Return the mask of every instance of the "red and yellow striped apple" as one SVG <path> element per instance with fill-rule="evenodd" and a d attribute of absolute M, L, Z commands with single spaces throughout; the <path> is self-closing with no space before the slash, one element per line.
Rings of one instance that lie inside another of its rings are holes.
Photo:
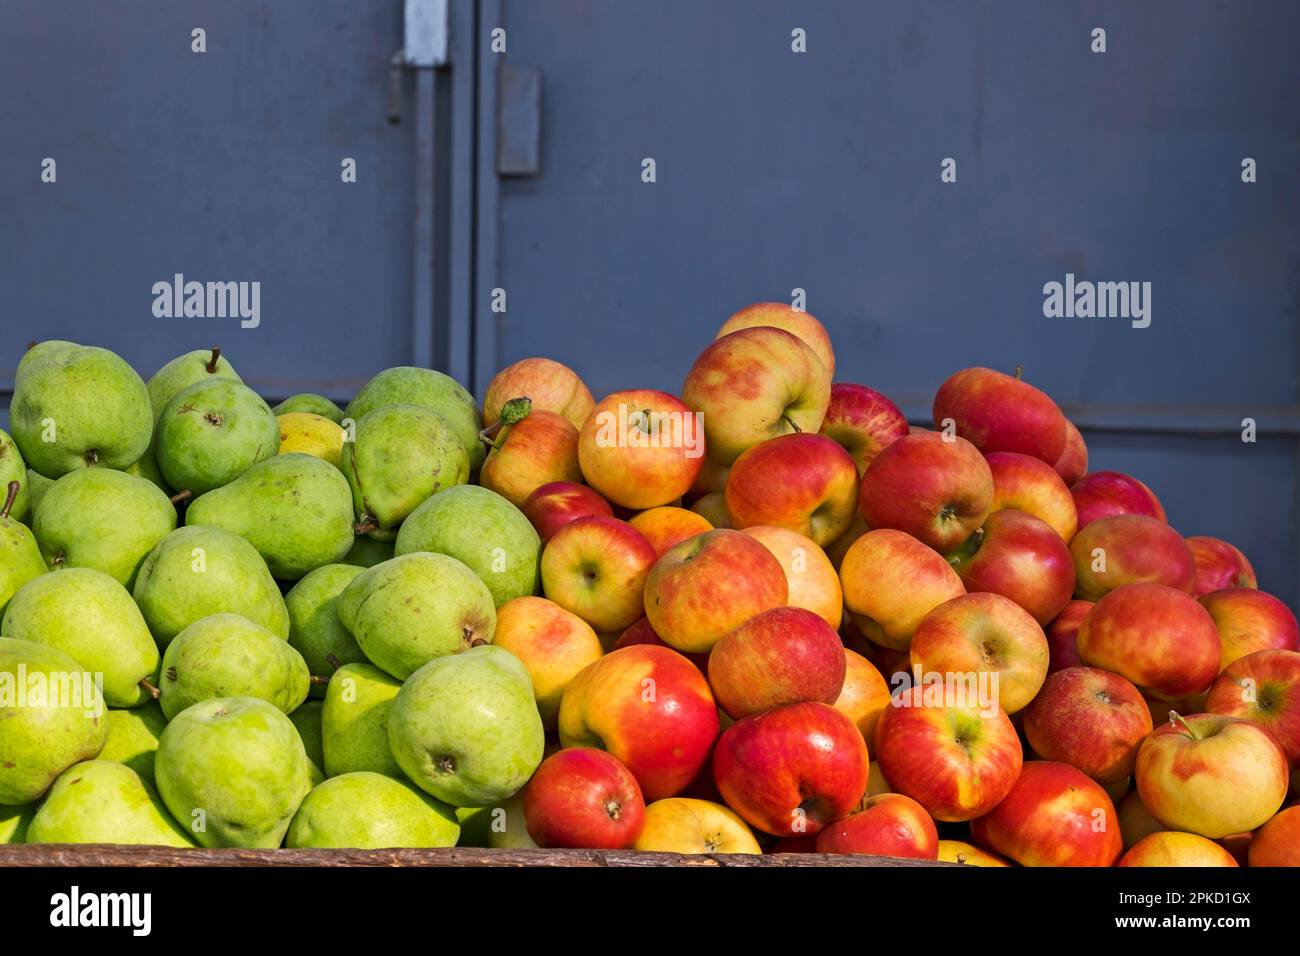
<path fill-rule="evenodd" d="M 816 836 L 816 852 L 839 854 L 863 854 L 929 860 L 938 860 L 938 834 L 934 822 L 922 806 L 914 800 L 901 794 L 890 793 L 866 798 L 858 810 L 828 825 Z"/>
<path fill-rule="evenodd" d="M 1250 867 L 1300 867 L 1300 805 L 1293 805 L 1279 812 L 1256 831 L 1250 844 L 1248 858 Z"/>
<path fill-rule="evenodd" d="M 1229 852 L 1217 843 L 1195 834 L 1176 831 L 1159 831 L 1146 836 L 1140 840 L 1121 857 L 1116 865 L 1120 867 L 1238 867 L 1238 862 Z"/>
<path fill-rule="evenodd" d="M 858 479 L 856 467 L 846 451 L 831 439 L 818 434 L 790 434 L 766 440 L 748 449 L 739 456 L 732 467 L 725 491 L 726 506 L 733 526 L 742 529 L 756 525 L 773 525 L 795 531 L 812 539 L 820 546 L 834 541 L 851 523 L 856 508 Z"/>
<path fill-rule="evenodd" d="M 1095 601 L 1121 585 L 1139 583 L 1155 583 L 1173 587 L 1190 594 L 1195 586 L 1196 572 L 1194 559 L 1183 538 L 1173 529 L 1157 519 L 1138 515 L 1116 515 L 1095 520 L 1080 530 L 1069 545 L 1076 576 L 1075 597 Z"/>
<path fill-rule="evenodd" d="M 761 854 L 762 850 L 748 825 L 731 809 L 715 802 L 695 798 L 673 797 L 652 802 L 647 808 L 644 830 L 632 848 L 639 851 L 670 852 L 684 854 Z"/>
<path fill-rule="evenodd" d="M 1054 468 L 1067 486 L 1071 486 L 1081 479 L 1087 472 L 1089 456 L 1085 441 L 1076 426 L 1066 419 L 1066 443 L 1061 455 L 1054 464 Z"/>
<path fill-rule="evenodd" d="M 1067 544 L 1077 531 L 1077 513 L 1073 498 L 1067 485 L 1052 466 L 1035 457 L 1012 452 L 996 452 L 985 455 L 994 479 L 993 511 L 1014 510 L 1032 515 L 1049 524 Z"/>
<path fill-rule="evenodd" d="M 1228 666 L 1215 681 L 1206 699 L 1205 708 L 1207 712 L 1246 719 L 1267 730 L 1278 743 L 1291 766 L 1300 766 L 1300 653 L 1293 650 L 1267 649 L 1244 656 Z"/>
<path fill-rule="evenodd" d="M 651 626 L 665 643 L 683 652 L 707 652 L 725 634 L 759 612 L 786 604 L 788 592 L 785 574 L 779 561 L 756 539 L 738 531 L 718 529 L 685 540 L 658 557 L 645 583 L 644 610 Z"/>
<path fill-rule="evenodd" d="M 1070 552 L 1065 542 L 1047 523 L 1032 515 L 1016 510 L 1000 510 L 990 514 L 979 531 L 947 556 L 969 592 L 991 592 L 1009 599 L 1027 612 L 1041 625 L 1049 624 L 1067 605 L 1075 588 L 1075 570 Z"/>
<path fill-rule="evenodd" d="M 805 608 L 819 615 L 834 629 L 840 628 L 843 612 L 843 594 L 837 571 L 823 550 L 810 538 L 797 532 L 769 525 L 758 525 L 745 528 L 744 533 L 754 538 L 764 545 L 781 564 L 787 579 L 787 603 L 792 606 Z"/>
<path fill-rule="evenodd" d="M 523 790 L 523 805 L 526 828 L 533 841 L 542 848 L 628 849 L 640 838 L 645 822 L 645 806 L 640 788 L 634 776 L 618 759 L 605 751 L 590 747 L 570 747 L 556 752 L 542 762 Z"/>
<path fill-rule="evenodd" d="M 993 477 L 987 462 L 973 444 L 960 437 L 948 437 L 936 431 L 902 436 L 879 453 L 862 476 L 859 493 L 859 508 L 864 519 L 872 529 L 893 529 L 905 532 L 937 551 L 947 552 L 965 542 L 983 523 L 992 510 L 994 495 Z"/>
<path fill-rule="evenodd" d="M 903 531 L 880 529 L 865 533 L 850 546 L 841 564 L 840 577 L 846 607 L 864 636 L 875 643 L 896 650 L 907 650 L 917 626 L 928 613 L 940 604 L 966 592 L 958 575 L 942 556 Z"/>
<path fill-rule="evenodd" d="M 1050 654 L 1049 674 L 1063 669 L 1082 665 L 1077 646 L 1077 634 L 1082 623 L 1094 605 L 1093 602 L 1072 600 L 1045 629 Z"/>
<path fill-rule="evenodd" d="M 1065 416 L 1049 396 L 1019 377 L 1019 370 L 1015 377 L 988 368 L 974 367 L 956 372 L 940 386 L 933 403 L 933 417 L 936 430 L 943 430 L 948 419 L 955 423 L 956 434 L 968 440 L 984 453 L 1010 451 L 1033 456 L 1054 465 L 1065 450 L 1067 433 Z"/>
<path fill-rule="evenodd" d="M 1139 746 L 1154 727 L 1145 701 L 1136 687 L 1121 675 L 1091 667 L 1071 667 L 1049 675 L 1040 692 L 1025 710 L 1023 724 L 1026 737 L 1033 751 L 1044 759 L 1070 764 L 1101 783 L 1123 782 L 1132 774 Z"/>
<path fill-rule="evenodd" d="M 1167 521 L 1165 512 L 1159 500 L 1149 487 L 1134 477 L 1115 471 L 1100 471 L 1086 474 L 1071 485 L 1070 490 L 1076 506 L 1078 530 L 1082 530 L 1095 520 L 1116 515 L 1139 515 L 1153 518 L 1163 523 Z"/>
<path fill-rule="evenodd" d="M 634 774 L 646 800 L 653 801 L 678 794 L 689 785 L 705 762 L 719 730 L 718 710 L 707 682 L 696 666 L 671 649 L 639 644 L 612 651 L 583 670 L 567 687 L 561 703 L 558 725 L 560 741 L 565 746 L 590 746 L 609 751 Z"/>
<path fill-rule="evenodd" d="M 834 383 L 831 389 L 829 405 L 821 427 L 821 434 L 837 442 L 847 451 L 853 460 L 860 476 L 875 457 L 886 447 L 910 432 L 906 418 L 894 403 L 881 393 L 864 385 L 849 383 Z"/>
<path fill-rule="evenodd" d="M 535 408 L 523 419 L 512 425 L 504 426 L 495 439 L 495 446 L 489 451 L 480 473 L 479 484 L 502 495 L 518 508 L 522 508 L 531 494 L 545 484 L 562 481 L 576 483 L 583 481 L 578 456 L 578 431 L 567 419 L 557 413 Z"/>
<path fill-rule="evenodd" d="M 608 502 L 588 486 L 574 482 L 558 481 L 541 485 L 530 494 L 521 509 L 537 531 L 544 544 L 563 526 L 576 518 L 591 515 L 613 517 L 613 511 Z"/>
<path fill-rule="evenodd" d="M 652 546 L 640 532 L 624 521 L 604 516 L 585 516 L 566 524 L 552 537 L 543 550 L 540 567 L 543 590 L 546 597 L 584 620 L 599 632 L 621 631 L 641 617 L 645 583 L 657 557 Z"/>
<path fill-rule="evenodd" d="M 752 826 L 776 836 L 812 835 L 854 810 L 865 793 L 868 776 L 868 750 L 858 730 L 849 719 L 829 705 L 818 702 L 801 702 L 743 718 L 727 729 L 718 740 L 713 757 L 713 771 L 716 784 L 727 804 Z"/>
<path fill-rule="evenodd" d="M 852 720 L 868 743 L 873 740 L 875 726 L 891 699 L 889 687 L 881 673 L 869 660 L 852 650 L 843 648 L 846 665 L 843 687 L 833 706 Z"/>
<path fill-rule="evenodd" d="M 502 406 L 508 401 L 520 397 L 529 397 L 534 409 L 552 412 L 564 416 L 577 430 L 581 428 L 594 403 L 592 394 L 580 377 L 566 365 L 548 358 L 534 357 L 521 360 L 499 371 L 490 383 L 485 395 L 483 409 L 483 424 L 490 427 L 500 420 Z"/>
<path fill-rule="evenodd" d="M 822 323 L 810 313 L 781 302 L 758 302 L 745 307 L 734 313 L 720 328 L 714 339 L 720 338 L 742 329 L 767 326 L 777 328 L 793 334 L 806 344 L 817 356 L 826 370 L 828 377 L 833 377 L 835 370 L 835 357 L 830 337 Z"/>
<path fill-rule="evenodd" d="M 1023 866 L 1106 867 L 1113 865 L 1122 853 L 1122 839 L 1117 814 L 1110 798 L 1100 785 L 1072 766 L 1055 761 L 1030 761 L 1025 763 L 1010 792 L 991 812 L 972 821 L 971 828 L 976 842 L 1007 857 Z"/>
<path fill-rule="evenodd" d="M 698 513 L 676 506 L 660 506 L 640 512 L 629 519 L 631 525 L 647 537 L 659 556 L 685 539 L 714 529 L 708 520 Z"/>
<path fill-rule="evenodd" d="M 1242 657 L 1265 649 L 1300 650 L 1300 628 L 1295 615 L 1288 606 L 1272 595 L 1253 588 L 1235 587 L 1207 593 L 1199 600 L 1210 614 L 1218 630 L 1221 644 L 1220 671 Z"/>
<path fill-rule="evenodd" d="M 555 730 L 561 700 L 565 689 L 577 674 L 604 654 L 601 643 L 593 629 L 582 619 L 549 600 L 533 596 L 521 596 L 505 603 L 497 611 L 497 622 L 492 643 L 509 651 L 522 662 L 532 682 L 538 709 L 546 729 Z"/>
<path fill-rule="evenodd" d="M 580 467 L 587 482 L 613 504 L 638 511 L 674 503 L 690 490 L 704 463 L 705 437 L 696 415 L 677 397 L 662 391 L 641 389 L 616 392 L 601 400 L 590 412 L 580 432 L 578 447 Z"/>
<path fill-rule="evenodd" d="M 1185 540 L 1193 555 L 1197 571 L 1194 595 L 1199 597 L 1218 590 L 1238 588 L 1257 588 L 1257 581 L 1253 567 L 1244 554 L 1229 542 L 1209 536 L 1192 536 Z"/>
<path fill-rule="evenodd" d="M 1078 652 L 1085 665 L 1112 671 L 1128 679 L 1146 694 L 1162 700 L 1178 700 L 1201 692 L 1210 686 L 1218 672 L 1220 647 L 1218 633 L 1208 612 L 1189 594 L 1157 583 L 1129 584 L 1105 594 L 1086 617 L 1078 632 Z"/>

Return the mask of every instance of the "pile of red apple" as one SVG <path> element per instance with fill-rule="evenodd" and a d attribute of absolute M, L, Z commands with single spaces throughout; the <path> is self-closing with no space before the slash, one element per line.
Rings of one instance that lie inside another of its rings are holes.
<path fill-rule="evenodd" d="M 528 359 L 498 374 L 484 404 L 489 420 L 505 398 L 528 393 L 534 407 L 492 454 L 545 543 L 540 569 L 545 597 L 518 599 L 514 623 L 497 631 L 532 674 L 544 720 L 558 739 L 519 801 L 530 838 L 541 846 L 713 852 L 863 853 L 988 865 L 1300 865 L 1300 633 L 1292 610 L 1260 589 L 1247 557 L 1226 541 L 1177 533 L 1152 490 L 1126 473 L 1090 471 L 1082 435 L 1049 396 L 1020 377 L 980 367 L 957 371 L 933 400 L 934 430 L 912 427 L 889 398 L 862 384 L 835 382 L 831 339 L 813 315 L 769 302 L 744 309 L 726 322 L 687 374 L 680 397 L 651 389 L 617 392 L 597 404 L 575 373 L 552 360 Z"/>

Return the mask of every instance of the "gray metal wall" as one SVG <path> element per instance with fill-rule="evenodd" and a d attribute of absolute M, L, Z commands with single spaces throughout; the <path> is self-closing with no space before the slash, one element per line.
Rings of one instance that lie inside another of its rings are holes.
<path fill-rule="evenodd" d="M 250 381 L 272 397 L 308 388 L 344 397 L 381 366 L 431 359 L 481 391 L 495 368 L 528 354 L 550 354 L 579 368 L 597 393 L 637 384 L 677 389 L 691 361 L 731 310 L 756 299 L 786 299 L 797 286 L 835 337 L 842 378 L 880 387 L 920 419 L 941 379 L 961 365 L 1024 366 L 1085 428 L 1096 466 L 1132 471 L 1157 488 L 1180 531 L 1225 536 L 1248 551 L 1266 587 L 1294 602 L 1297 592 L 1297 349 L 1299 5 L 1292 2 L 985 3 L 737 0 L 452 0 L 451 65 L 437 75 L 432 169 L 417 165 L 414 78 L 402 79 L 403 122 L 389 125 L 388 57 L 402 45 L 400 0 L 233 0 L 229 3 L 98 2 L 0 0 L 0 391 L 28 340 L 60 335 L 116 348 L 146 373 L 176 352 L 220 341 Z M 262 327 L 241 331 L 219 320 L 155 320 L 150 286 L 178 271 L 192 278 L 262 280 Z M 1118 320 L 1044 319 L 1041 288 L 1069 272 L 1086 279 L 1152 281 L 1153 325 L 1139 331 Z M 499 89 L 502 66 L 541 72 L 540 169 L 536 175 L 498 177 L 498 149 L 528 141 L 528 112 Z M 413 262 L 417 173 L 436 177 L 431 261 Z M 1237 433 L 1243 416 L 1259 420 L 1261 440 L 1243 446 Z M 413 292 L 424 267 L 436 276 L 431 303 Z M 339 182 L 342 157 L 358 158 L 359 183 Z M 59 160 L 57 185 L 38 181 L 43 157 Z M 1090 29 L 1107 29 L 1108 52 L 1089 52 Z M 192 27 L 207 29 L 208 53 L 190 53 Z M 1240 161 L 1256 158 L 1260 181 L 1242 184 Z M 489 52 L 492 28 L 506 28 L 507 53 Z M 957 159 L 957 183 L 940 183 L 942 158 Z M 507 313 L 490 311 L 492 289 L 506 289 Z M 793 28 L 807 31 L 807 53 L 790 51 Z M 643 158 L 656 159 L 657 183 L 641 182 Z"/>

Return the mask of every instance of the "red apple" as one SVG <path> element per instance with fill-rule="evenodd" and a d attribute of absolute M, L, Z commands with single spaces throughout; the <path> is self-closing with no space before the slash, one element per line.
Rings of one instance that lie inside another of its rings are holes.
<path fill-rule="evenodd" d="M 640 836 L 645 823 L 645 805 L 635 777 L 619 760 L 607 752 L 589 747 L 565 748 L 545 759 L 534 773 L 523 792 L 524 818 L 529 835 L 541 848 L 629 849 Z"/>
<path fill-rule="evenodd" d="M 531 494 L 543 485 L 554 482 L 578 483 L 582 480 L 578 457 L 578 430 L 560 414 L 536 408 L 523 419 L 500 430 L 481 470 L 479 483 L 503 496 L 518 508 L 522 508 Z"/>
<path fill-rule="evenodd" d="M 667 505 L 681 498 L 691 489 L 701 469 L 705 452 L 705 436 L 698 417 L 678 398 L 665 392 L 644 389 L 615 392 L 596 404 L 580 431 L 578 450 L 581 470 L 588 483 L 616 506 L 639 510 Z"/>
<path fill-rule="evenodd" d="M 603 654 L 602 644 L 592 627 L 576 615 L 544 598 L 528 595 L 511 599 L 497 609 L 496 626 L 492 641 L 518 658 L 529 674 L 539 713 L 547 730 L 554 730 L 563 693 L 574 677 Z"/>
<path fill-rule="evenodd" d="M 834 383 L 831 389 L 829 405 L 821 427 L 821 434 L 839 443 L 851 455 L 860 476 L 882 449 L 910 432 L 906 418 L 894 403 L 881 393 L 864 385 L 848 383 Z"/>
<path fill-rule="evenodd" d="M 660 506 L 638 513 L 629 519 L 630 524 L 645 535 L 659 555 L 684 540 L 713 529 L 708 520 L 696 512 L 673 506 Z"/>
<path fill-rule="evenodd" d="M 1078 651 L 1083 663 L 1122 675 L 1148 695 L 1164 700 L 1175 700 L 1205 691 L 1218 673 L 1219 639 L 1212 618 L 1197 601 L 1181 591 L 1158 584 L 1131 584 L 1118 588 L 1101 598 L 1083 622 L 1078 633 Z"/>
<path fill-rule="evenodd" d="M 938 860 L 938 834 L 934 822 L 922 806 L 914 800 L 901 794 L 889 793 L 866 798 L 860 809 L 826 827 L 816 837 L 816 852 L 839 854 L 863 854 L 929 860 Z"/>
<path fill-rule="evenodd" d="M 943 557 L 906 533 L 888 529 L 880 529 L 863 534 L 848 550 L 841 565 L 840 575 L 845 604 L 862 634 L 873 642 L 895 650 L 908 650 L 915 630 L 924 616 L 944 601 L 965 593 L 965 589 L 957 574 Z"/>
<path fill-rule="evenodd" d="M 543 590 L 546 597 L 584 620 L 599 632 L 619 631 L 631 625 L 642 613 L 642 596 L 648 576 L 657 556 L 652 546 L 641 533 L 624 521 L 605 516 L 586 516 L 571 521 L 554 534 L 543 550 L 540 567 Z"/>
<path fill-rule="evenodd" d="M 661 647 L 641 645 L 614 650 L 585 668 L 566 689 L 561 703 L 558 726 L 560 741 L 565 747 L 592 746 L 608 751 L 630 769 L 648 802 L 681 793 L 691 782 L 705 762 L 719 729 L 718 711 L 707 682 L 696 666 L 674 651 Z"/>
<path fill-rule="evenodd" d="M 828 377 L 833 377 L 835 369 L 835 358 L 830 337 L 825 328 L 812 314 L 781 302 L 758 302 L 745 307 L 733 314 L 721 327 L 715 337 L 720 338 L 742 329 L 758 327 L 774 327 L 793 334 L 806 344 L 817 356 L 826 370 Z"/>
<path fill-rule="evenodd" d="M 1153 833 L 1165 831 L 1166 827 L 1153 817 L 1142 802 L 1137 790 L 1132 790 L 1121 800 L 1117 806 L 1124 848 L 1129 849 L 1142 839 Z"/>
<path fill-rule="evenodd" d="M 640 645 L 652 645 L 671 649 L 654 630 L 647 618 L 643 616 L 621 633 L 612 649 Z M 702 673 L 706 673 L 709 655 L 705 653 L 683 653 L 684 656 L 698 667 Z"/>
<path fill-rule="evenodd" d="M 936 394 L 933 405 L 935 429 L 943 430 L 948 419 L 955 423 L 957 434 L 969 440 L 984 453 L 1006 451 L 1027 454 L 1053 465 L 1061 457 L 1066 445 L 1066 418 L 1052 399 L 1017 375 L 1013 377 L 991 369 L 975 367 L 956 372 L 945 381 Z"/>
<path fill-rule="evenodd" d="M 1006 856 L 1023 866 L 1108 867 L 1115 863 L 1122 851 L 1121 829 L 1113 803 L 1101 786 L 1074 767 L 1055 761 L 1031 761 L 1026 763 L 1006 798 L 989 813 L 971 822 L 972 833 L 978 843 Z"/>
<path fill-rule="evenodd" d="M 534 490 L 529 496 L 521 509 L 537 531 L 542 541 L 546 542 L 563 526 L 576 518 L 589 515 L 612 517 L 613 513 L 609 503 L 596 492 L 587 486 L 573 482 L 560 481 L 545 484 Z"/>
<path fill-rule="evenodd" d="M 990 514 L 979 531 L 947 556 L 968 592 L 991 592 L 1010 599 L 1026 611 L 1041 625 L 1046 625 L 1058 616 L 1068 604 L 1075 589 L 1075 568 L 1069 548 L 1056 531 L 1038 517 L 1016 510 L 1001 510 Z"/>
<path fill-rule="evenodd" d="M 968 688 L 951 682 L 943 684 L 920 685 L 898 691 L 879 719 L 874 737 L 874 756 L 891 788 L 918 801 L 935 819 L 950 822 L 968 820 L 988 812 L 1009 792 L 1021 770 L 1022 750 L 1014 725 L 994 700 L 982 700 Z"/>
<path fill-rule="evenodd" d="M 1124 677 L 1100 669 L 1085 667 L 1071 667 L 1050 675 L 1037 696 L 1024 711 L 1024 728 L 1027 740 L 1035 752 L 1045 759 L 1067 763 L 1103 783 L 1125 781 L 1132 773 L 1140 743 L 1154 727 L 1145 701 L 1136 687 Z"/>
<path fill-rule="evenodd" d="M 1196 571 L 1193 557 L 1183 538 L 1165 523 L 1153 518 L 1135 515 L 1117 515 L 1098 519 L 1081 529 L 1068 546 L 1075 566 L 1076 597 L 1094 601 L 1119 586 L 1136 583 L 1158 583 L 1191 593 L 1195 585 Z"/>
<path fill-rule="evenodd" d="M 708 660 L 708 678 L 719 705 L 734 720 L 760 711 L 804 701 L 818 701 L 833 705 L 843 688 L 846 665 L 843 645 L 837 633 L 819 616 L 802 608 L 780 607 L 761 612 L 721 638 L 713 647 Z"/>
<path fill-rule="evenodd" d="M 1094 602 L 1071 600 L 1058 616 L 1044 629 L 1049 647 L 1049 673 L 1082 665 L 1077 646 L 1077 633 L 1083 621 L 1094 606 Z"/>
<path fill-rule="evenodd" d="M 1139 480 L 1123 473 L 1112 471 L 1102 471 L 1086 474 L 1069 488 L 1076 504 L 1078 530 L 1082 529 L 1095 520 L 1116 515 L 1140 515 L 1166 522 L 1165 512 L 1160 502 L 1151 489 Z"/>
<path fill-rule="evenodd" d="M 790 434 L 763 441 L 742 453 L 732 467 L 725 491 L 726 506 L 733 526 L 742 529 L 756 525 L 772 525 L 798 532 L 814 540 L 819 546 L 829 544 L 847 529 L 853 518 L 857 501 L 857 470 L 848 453 L 833 440 L 818 434 Z"/>
<path fill-rule="evenodd" d="M 725 634 L 762 611 L 785 604 L 789 593 L 784 572 L 779 561 L 758 541 L 742 532 L 718 529 L 685 540 L 658 557 L 645 583 L 644 611 L 654 631 L 670 646 L 685 652 L 707 652 Z"/>
<path fill-rule="evenodd" d="M 1205 536 L 1192 536 L 1185 540 L 1193 555 L 1197 571 L 1194 595 L 1200 597 L 1211 592 L 1231 588 L 1257 588 L 1257 580 L 1253 567 L 1244 554 L 1229 542 L 1217 538 Z"/>
<path fill-rule="evenodd" d="M 865 657 L 848 648 L 843 649 L 846 666 L 843 688 L 832 705 L 852 720 L 868 743 L 873 739 L 875 726 L 891 699 L 889 686 L 880 671 Z"/>
<path fill-rule="evenodd" d="M 1251 867 L 1300 867 L 1300 805 L 1294 805 L 1279 812 L 1266 823 L 1254 834 L 1249 851 L 1249 863 Z"/>
<path fill-rule="evenodd" d="M 894 529 L 905 532 L 937 551 L 947 552 L 965 541 L 980 527 L 992 509 L 994 493 L 993 476 L 985 459 L 971 443 L 960 437 L 947 437 L 936 431 L 902 436 L 877 455 L 862 477 L 858 504 L 864 519 L 872 529 Z"/>
<path fill-rule="evenodd" d="M 1201 603 L 1211 615 L 1218 630 L 1221 643 L 1220 670 L 1248 654 L 1267 649 L 1300 650 L 1300 631 L 1295 614 L 1282 602 L 1268 593 L 1251 588 L 1233 587 L 1208 593 L 1200 598 Z"/>
<path fill-rule="evenodd" d="M 1215 681 L 1205 702 L 1205 710 L 1211 713 L 1246 719 L 1267 730 L 1282 749 L 1289 763 L 1300 767 L 1300 652 L 1292 650 L 1268 649 L 1251 653 L 1230 664 Z"/>
<path fill-rule="evenodd" d="M 1195 833 L 1213 840 L 1256 829 L 1281 808 L 1290 781 L 1286 757 L 1268 732 L 1250 721 L 1217 714 L 1200 714 L 1183 717 L 1176 715 L 1153 731 L 1141 745 L 1136 764 L 1135 781 L 1144 806 L 1168 828 Z"/>
<path fill-rule="evenodd" d="M 1029 614 L 1007 598 L 991 593 L 974 593 L 959 596 L 936 607 L 918 625 L 911 644 L 910 657 L 913 671 L 923 674 L 987 674 L 1003 710 L 1010 715 L 1024 708 L 1038 693 L 1047 674 L 1048 648 L 1042 629 Z"/>
<path fill-rule="evenodd" d="M 491 426 L 499 420 L 502 407 L 509 400 L 520 397 L 529 397 L 534 409 L 552 412 L 563 416 L 577 429 L 581 428 L 594 403 L 592 394 L 579 376 L 564 364 L 547 358 L 534 357 L 521 360 L 501 370 L 492 380 L 486 392 L 483 405 L 483 426 Z"/>
<path fill-rule="evenodd" d="M 1050 465 L 1035 457 L 1011 452 L 995 452 L 985 456 L 994 479 L 994 499 L 992 507 L 994 512 L 1009 509 L 1027 513 L 1046 522 L 1068 543 L 1077 531 L 1077 516 L 1074 500 L 1067 485 Z"/>
<path fill-rule="evenodd" d="M 816 353 L 799 338 L 789 332 L 768 326 L 741 329 L 719 338 L 704 350 L 688 373 L 683 388 L 682 398 L 693 411 L 702 412 L 710 456 L 721 466 L 730 465 L 743 451 L 767 439 L 795 432 L 818 432 L 829 402 L 831 377 Z"/>
<path fill-rule="evenodd" d="M 1139 841 L 1121 857 L 1116 866 L 1124 867 L 1238 867 L 1238 863 L 1231 853 L 1215 842 L 1194 834 L 1174 831 L 1161 831 L 1148 835 Z"/>
<path fill-rule="evenodd" d="M 1076 426 L 1066 419 L 1066 441 L 1064 450 L 1055 463 L 1054 468 L 1068 487 L 1074 484 L 1086 474 L 1088 463 L 1088 451 L 1084 439 Z"/>
<path fill-rule="evenodd" d="M 752 715 L 736 722 L 721 735 L 716 746 L 713 761 L 714 778 L 725 801 L 752 826 L 779 837 L 817 834 L 828 824 L 852 812 L 866 791 L 868 775 L 868 749 L 853 722 L 829 705 L 818 702 L 803 702 Z"/>

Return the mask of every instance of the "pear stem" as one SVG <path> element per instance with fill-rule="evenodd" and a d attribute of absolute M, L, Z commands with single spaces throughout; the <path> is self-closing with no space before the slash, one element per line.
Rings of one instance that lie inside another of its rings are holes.
<path fill-rule="evenodd" d="M 1170 723 L 1174 725 L 1181 725 L 1191 740 L 1198 741 L 1201 739 L 1195 732 L 1183 716 L 1179 715 L 1176 711 L 1170 710 L 1169 715 Z"/>
<path fill-rule="evenodd" d="M 193 494 L 191 490 L 186 489 L 178 492 L 170 496 L 169 499 L 174 505 L 178 505 L 186 501 L 191 498 Z"/>
<path fill-rule="evenodd" d="M 21 487 L 19 481 L 15 480 L 11 480 L 7 486 L 6 498 L 2 508 L 0 506 L 0 518 L 8 519 L 12 508 Z"/>
<path fill-rule="evenodd" d="M 29 351 L 36 347 L 40 343 L 37 341 L 29 341 L 26 346 L 26 349 Z"/>
<path fill-rule="evenodd" d="M 147 691 L 154 700 L 158 700 L 160 697 L 160 690 L 146 678 L 143 678 L 138 682 L 141 687 Z"/>
<path fill-rule="evenodd" d="M 328 685 L 330 678 L 325 676 L 317 675 L 310 675 L 310 684 L 320 686 Z"/>
<path fill-rule="evenodd" d="M 215 374 L 218 364 L 221 350 L 219 346 L 213 346 L 211 349 L 211 357 L 206 366 L 206 371 L 210 374 Z"/>
<path fill-rule="evenodd" d="M 1024 368 L 1023 364 L 1018 364 L 1015 368 L 1015 372 L 1014 376 L 1016 380 L 1020 380 L 1023 374 Z"/>
<path fill-rule="evenodd" d="M 341 659 L 331 652 L 326 655 L 326 661 L 334 670 L 338 670 L 342 665 Z"/>

